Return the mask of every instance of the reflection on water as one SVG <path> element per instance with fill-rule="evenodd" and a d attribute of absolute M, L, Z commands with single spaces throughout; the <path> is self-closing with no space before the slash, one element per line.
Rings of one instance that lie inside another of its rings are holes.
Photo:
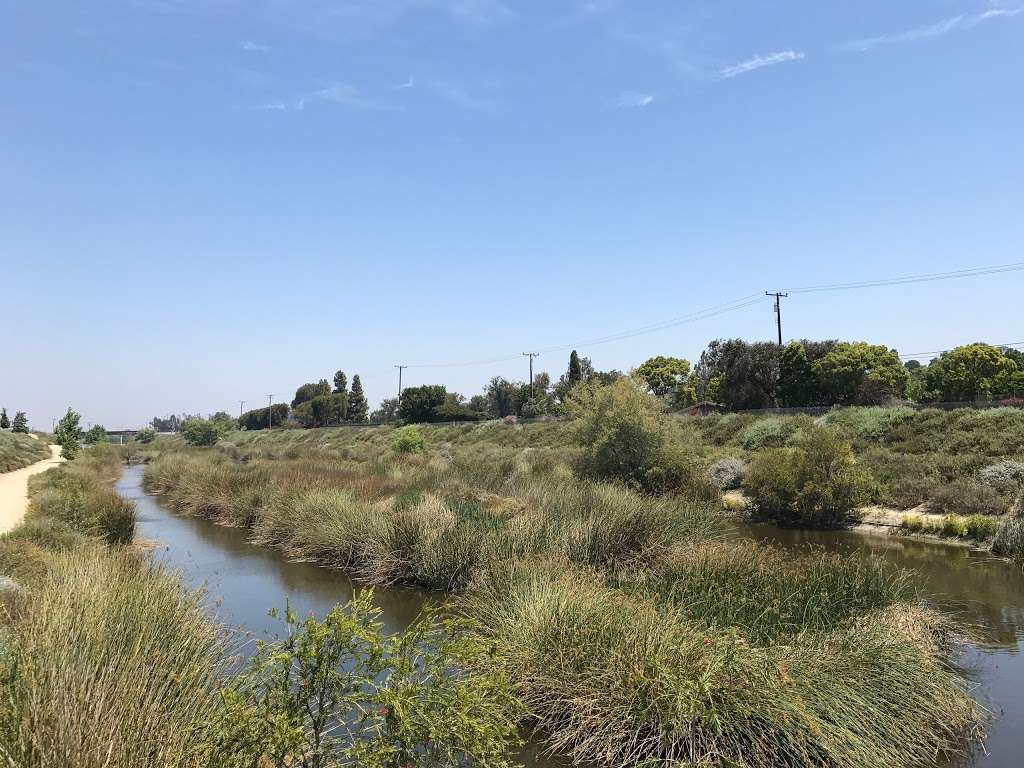
<path fill-rule="evenodd" d="M 1024 656 L 1019 652 L 1024 630 L 1024 574 L 1020 569 L 971 549 L 917 540 L 855 532 L 818 532 L 783 530 L 768 526 L 739 526 L 740 533 L 787 547 L 818 545 L 834 551 L 858 551 L 875 554 L 899 566 L 915 569 L 921 576 L 921 587 L 929 600 L 979 628 L 987 641 L 982 647 L 969 649 L 958 661 L 979 688 L 976 694 L 998 719 L 989 729 L 988 756 L 979 751 L 960 763 L 981 768 L 1017 768 L 1024 763 Z M 300 615 L 311 610 L 322 617 L 336 602 L 348 600 L 360 587 L 340 571 L 289 561 L 275 550 L 248 544 L 244 531 L 217 526 L 205 520 L 175 516 L 141 490 L 141 467 L 129 467 L 116 487 L 121 494 L 137 502 L 138 517 L 137 536 L 159 543 L 155 558 L 180 573 L 186 585 L 205 588 L 218 618 L 229 626 L 242 627 L 260 637 L 275 633 L 280 625 L 266 614 L 271 607 L 283 607 L 286 600 Z M 375 602 L 382 610 L 382 620 L 389 631 L 401 630 L 415 618 L 430 595 L 419 590 L 403 588 L 375 588 Z M 521 757 L 532 768 L 554 768 L 564 763 L 537 757 L 532 746 Z"/>

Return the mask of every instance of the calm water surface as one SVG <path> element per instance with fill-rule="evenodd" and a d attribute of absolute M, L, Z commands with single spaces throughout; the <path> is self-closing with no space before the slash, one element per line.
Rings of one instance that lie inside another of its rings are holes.
<path fill-rule="evenodd" d="M 957 764 L 958 768 L 1018 768 L 1024 765 L 1024 657 L 1020 654 L 1024 627 L 1024 571 L 971 549 L 895 537 L 846 532 L 783 531 L 769 526 L 742 526 L 741 534 L 792 547 L 814 544 L 836 551 L 860 551 L 877 555 L 921 574 L 923 587 L 932 602 L 980 628 L 987 642 L 966 651 L 958 661 L 978 687 L 975 695 L 997 716 L 990 728 L 986 754 L 979 750 Z M 311 610 L 322 616 L 339 601 L 345 601 L 362 589 L 342 572 L 304 563 L 289 562 L 278 551 L 248 544 L 243 530 L 220 527 L 201 519 L 176 516 L 141 489 L 142 466 L 129 467 L 117 485 L 118 492 L 137 503 L 137 536 L 158 543 L 154 557 L 178 573 L 189 587 L 206 589 L 211 611 L 224 623 L 265 639 L 279 631 L 279 623 L 267 616 L 268 609 L 288 603 L 301 614 Z M 407 627 L 430 596 L 413 588 L 375 588 L 374 601 L 382 610 L 382 620 L 391 632 Z M 568 764 L 539 757 L 532 747 L 521 757 L 531 768 L 557 768 Z"/>

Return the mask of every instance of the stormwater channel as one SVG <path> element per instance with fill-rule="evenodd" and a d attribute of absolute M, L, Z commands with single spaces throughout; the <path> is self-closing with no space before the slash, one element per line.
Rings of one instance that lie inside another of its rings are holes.
<path fill-rule="evenodd" d="M 784 531 L 768 526 L 742 526 L 739 533 L 790 548 L 813 544 L 837 551 L 859 551 L 880 556 L 896 565 L 912 569 L 920 575 L 922 589 L 930 601 L 979 629 L 987 642 L 968 648 L 957 660 L 977 687 L 975 694 L 996 718 L 988 727 L 987 754 L 978 748 L 956 768 L 1018 768 L 1024 764 L 1024 658 L 1021 646 L 1024 635 L 1024 573 L 1020 568 L 967 548 L 899 537 L 849 532 Z M 244 530 L 218 526 L 206 520 L 176 515 L 142 489 L 142 466 L 129 466 L 118 483 L 117 491 L 137 504 L 137 537 L 155 543 L 154 559 L 179 574 L 189 588 L 206 590 L 208 606 L 220 622 L 266 640 L 280 630 L 280 622 L 267 616 L 270 609 L 289 603 L 301 616 L 310 610 L 320 616 L 361 589 L 344 572 L 289 560 L 276 550 L 249 544 Z M 420 589 L 377 586 L 373 597 L 388 631 L 406 628 L 433 597 Z M 521 758 L 529 768 L 554 768 L 567 763 L 539 756 L 535 746 L 528 746 Z"/>

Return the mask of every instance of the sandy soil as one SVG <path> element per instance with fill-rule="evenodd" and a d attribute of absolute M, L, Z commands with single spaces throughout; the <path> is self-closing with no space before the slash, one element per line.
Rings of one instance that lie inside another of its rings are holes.
<path fill-rule="evenodd" d="M 43 460 L 18 470 L 6 473 L 0 474 L 0 534 L 11 530 L 19 524 L 27 511 L 28 503 L 27 487 L 29 478 L 63 462 L 60 454 L 61 450 L 59 446 L 50 445 L 51 458 Z"/>

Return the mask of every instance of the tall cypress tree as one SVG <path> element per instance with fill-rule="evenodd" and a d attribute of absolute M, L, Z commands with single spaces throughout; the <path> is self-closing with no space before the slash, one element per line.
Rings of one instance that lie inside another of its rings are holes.
<path fill-rule="evenodd" d="M 345 393 L 347 390 L 347 379 L 346 375 L 343 371 L 339 370 L 334 374 L 334 393 Z"/>
<path fill-rule="evenodd" d="M 0 429 L 8 429 L 10 426 L 10 422 L 5 408 L 0 409 Z"/>
<path fill-rule="evenodd" d="M 368 420 L 368 404 L 366 400 L 361 382 L 360 376 L 357 374 L 353 376 L 351 389 L 348 400 L 348 420 L 358 423 L 366 423 Z"/>
<path fill-rule="evenodd" d="M 567 377 L 570 387 L 574 386 L 582 380 L 582 370 L 580 360 L 576 350 L 572 350 L 569 360 L 568 375 Z"/>

